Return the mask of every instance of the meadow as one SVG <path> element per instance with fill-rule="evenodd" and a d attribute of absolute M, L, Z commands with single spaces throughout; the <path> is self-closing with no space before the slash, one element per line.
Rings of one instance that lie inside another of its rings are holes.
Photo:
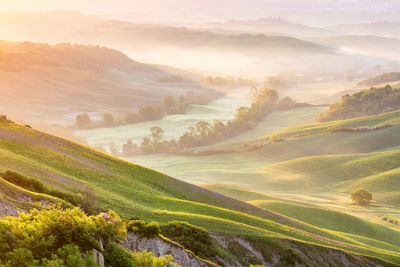
<path fill-rule="evenodd" d="M 158 172 L 130 163 L 118 159 L 69 141 L 42 133 L 25 126 L 4 122 L 0 127 L 0 163 L 2 171 L 9 169 L 16 171 L 22 175 L 42 181 L 51 186 L 70 193 L 82 192 L 85 186 L 92 188 L 96 193 L 100 210 L 112 209 L 125 218 L 138 217 L 149 221 L 154 220 L 164 224 L 171 220 L 182 220 L 212 231 L 265 238 L 279 242 L 288 240 L 338 249 L 354 253 L 382 259 L 392 262 L 400 262 L 399 245 L 400 233 L 375 224 L 371 225 L 386 234 L 381 237 L 365 233 L 343 233 L 324 228 L 262 208 L 224 196 L 170 177 Z M 10 199 L 18 208 L 30 201 L 18 194 L 10 194 L 4 191 L 3 196 Z"/>
<path fill-rule="evenodd" d="M 135 144 L 140 144 L 143 138 L 150 135 L 150 128 L 154 126 L 161 127 L 164 131 L 164 139 L 168 140 L 180 137 L 189 127 L 193 126 L 199 121 L 203 120 L 212 123 L 215 118 L 225 122 L 233 119 L 236 109 L 242 106 L 249 106 L 252 100 L 250 96 L 250 92 L 248 87 L 241 87 L 234 90 L 220 98 L 213 101 L 206 105 L 191 105 L 186 114 L 170 115 L 166 116 L 159 120 L 145 122 L 109 128 L 104 128 L 88 130 L 75 131 L 76 134 L 85 138 L 90 146 L 103 146 L 107 149 L 111 142 L 119 146 L 128 140 L 132 140 Z"/>

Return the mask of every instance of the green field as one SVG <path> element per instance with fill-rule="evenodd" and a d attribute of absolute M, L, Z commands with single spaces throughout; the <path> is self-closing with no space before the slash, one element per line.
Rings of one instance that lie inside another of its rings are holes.
<path fill-rule="evenodd" d="M 351 233 L 344 234 L 317 226 L 281 215 L 270 210 L 261 209 L 249 204 L 232 199 L 175 179 L 158 172 L 130 163 L 120 160 L 60 138 L 41 133 L 24 126 L 4 123 L 0 125 L 0 165 L 3 170 L 11 169 L 31 178 L 35 178 L 61 190 L 74 193 L 81 191 L 84 186 L 88 186 L 96 191 L 100 207 L 105 210 L 112 208 L 125 218 L 137 216 L 146 220 L 154 220 L 165 223 L 171 220 L 183 220 L 216 232 L 231 233 L 261 237 L 277 240 L 288 239 L 340 249 L 354 253 L 366 255 L 400 263 L 400 254 L 398 249 L 400 237 L 400 233 L 377 225 L 372 225 L 380 229 L 384 229 L 392 238 L 384 242 L 377 237 Z M 3 192 L 4 196 L 13 201 L 18 205 L 32 203 L 16 194 L 10 194 Z"/>
<path fill-rule="evenodd" d="M 128 140 L 132 140 L 135 144 L 140 144 L 143 138 L 150 135 L 150 128 L 154 126 L 161 127 L 164 131 L 164 138 L 167 140 L 180 137 L 189 127 L 193 126 L 199 121 L 203 120 L 212 123 L 214 119 L 218 119 L 224 122 L 226 122 L 234 118 L 236 109 L 242 106 L 249 106 L 251 102 L 249 88 L 245 87 L 241 87 L 206 105 L 191 105 L 186 114 L 168 115 L 159 120 L 145 122 L 109 128 L 105 128 L 75 131 L 78 136 L 82 136 L 87 140 L 89 145 L 94 146 L 101 146 L 108 148 L 112 142 L 120 146 Z"/>
<path fill-rule="evenodd" d="M 308 124 L 292 127 L 276 132 L 284 141 L 271 144 L 252 151 L 204 156 L 147 155 L 128 159 L 154 168 L 189 182 L 201 185 L 217 183 L 238 186 L 271 195 L 299 201 L 303 203 L 313 203 L 322 207 L 338 210 L 398 229 L 396 225 L 388 224 L 382 220 L 382 216 L 400 217 L 398 206 L 400 202 L 399 177 L 400 160 L 399 156 L 400 137 L 399 133 L 400 129 L 399 123 L 400 111 L 349 120 L 317 124 Z M 368 208 L 355 209 L 350 203 L 349 192 L 358 187 L 364 187 L 372 193 L 375 200 L 375 204 Z M 351 128 L 367 126 L 372 127 L 383 124 L 395 124 L 391 127 L 367 132 L 326 132 L 331 127 L 347 127 Z M 267 135 L 249 142 L 258 142 L 269 139 Z M 229 144 L 217 144 L 215 148 L 229 148 Z"/>

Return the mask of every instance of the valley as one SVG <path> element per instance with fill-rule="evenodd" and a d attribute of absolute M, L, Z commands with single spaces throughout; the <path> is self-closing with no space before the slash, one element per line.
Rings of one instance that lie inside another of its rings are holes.
<path fill-rule="evenodd" d="M 400 56 L 397 50 L 400 40 L 399 4 L 392 0 L 344 1 L 287 0 L 237 1 L 107 1 L 35 1 L 19 0 L 19 4 L 8 2 L 0 3 L 0 245 L 0 267 L 299 267 L 314 266 L 373 267 L 400 266 Z"/>

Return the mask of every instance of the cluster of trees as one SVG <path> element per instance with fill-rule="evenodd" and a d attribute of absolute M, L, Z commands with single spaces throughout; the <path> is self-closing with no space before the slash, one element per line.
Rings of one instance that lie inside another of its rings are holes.
<path fill-rule="evenodd" d="M 27 214 L 21 213 L 19 217 L 5 217 L 0 219 L 0 266 L 10 267 L 14 266 L 27 267 L 52 267 L 56 266 L 71 267 L 97 267 L 102 265 L 94 254 L 94 250 L 103 254 L 104 258 L 103 266 L 116 266 L 137 267 L 141 266 L 158 267 L 170 266 L 174 263 L 172 256 L 168 255 L 164 257 L 157 258 L 150 252 L 134 252 L 128 251 L 119 244 L 126 238 L 127 229 L 126 224 L 115 212 L 111 211 L 94 216 L 88 216 L 78 208 L 62 210 L 59 206 L 45 208 L 41 211 L 33 210 Z"/>
<path fill-rule="evenodd" d="M 392 88 L 392 87 L 388 85 L 380 88 L 371 88 L 351 95 L 347 94 L 343 96 L 340 101 L 331 105 L 327 111 L 319 115 L 316 119 L 317 122 L 323 122 L 347 119 L 359 117 L 368 116 L 400 109 L 400 90 Z"/>
<path fill-rule="evenodd" d="M 392 72 L 390 73 L 385 73 L 375 77 L 364 80 L 358 83 L 358 85 L 363 86 L 369 86 L 369 87 L 378 85 L 383 83 L 387 83 L 396 81 L 400 81 L 400 72 Z"/>
<path fill-rule="evenodd" d="M 240 77 L 236 78 L 228 76 L 229 77 L 214 76 L 216 77 L 208 76 L 203 79 L 203 83 L 208 86 L 211 87 L 217 87 L 232 88 L 244 86 L 253 86 L 257 85 L 257 81 L 253 79 L 248 79 Z"/>
<path fill-rule="evenodd" d="M 155 126 L 150 129 L 151 137 L 145 137 L 140 145 L 136 145 L 130 140 L 123 144 L 122 149 L 123 156 L 130 156 L 136 154 L 167 153 L 167 152 L 174 153 L 178 151 L 183 151 L 198 146 L 212 144 L 221 141 L 239 134 L 256 126 L 264 117 L 275 109 L 278 99 L 278 94 L 276 90 L 270 89 L 266 89 L 258 94 L 251 107 L 242 107 L 238 108 L 234 119 L 225 123 L 219 120 L 215 120 L 211 123 L 204 121 L 199 121 L 196 125 L 189 128 L 182 136 L 177 139 L 168 140 L 164 140 L 164 131 L 159 127 Z M 115 146 L 109 148 L 113 152 L 117 152 Z"/>
<path fill-rule="evenodd" d="M 184 80 L 181 76 L 177 76 L 173 75 L 174 76 L 168 76 L 162 77 L 158 79 L 157 78 L 157 82 L 162 83 L 180 83 L 184 82 Z"/>
<path fill-rule="evenodd" d="M 77 129 L 81 129 L 106 128 L 135 123 L 160 119 L 165 115 L 180 114 L 184 114 L 187 110 L 188 106 L 192 104 L 198 104 L 202 105 L 207 103 L 212 100 L 215 96 L 207 93 L 196 94 L 190 91 L 186 95 L 182 95 L 177 98 L 169 95 L 165 96 L 161 104 L 157 106 L 153 106 L 147 105 L 142 107 L 136 112 L 128 114 L 121 118 L 115 118 L 112 114 L 108 113 L 103 115 L 103 120 L 99 121 L 93 121 L 88 113 L 84 113 L 76 115 L 75 126 Z"/>
<path fill-rule="evenodd" d="M 275 76 L 267 76 L 264 82 L 264 87 L 266 88 L 281 89 L 285 89 L 290 86 L 295 84 L 297 81 L 297 76 L 295 72 L 293 71 L 287 71 L 279 73 Z"/>
<path fill-rule="evenodd" d="M 307 107 L 311 106 L 310 104 L 306 103 L 299 103 L 294 100 L 291 98 L 287 96 L 279 100 L 279 102 L 277 105 L 276 109 L 279 110 L 286 110 L 303 107 Z"/>

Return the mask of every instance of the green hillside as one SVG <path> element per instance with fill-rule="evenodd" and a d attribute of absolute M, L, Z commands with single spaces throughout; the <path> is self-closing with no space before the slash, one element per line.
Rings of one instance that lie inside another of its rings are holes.
<path fill-rule="evenodd" d="M 1 123 L 0 128 L 0 165 L 3 172 L 7 169 L 17 172 L 21 175 L 44 182 L 48 186 L 67 194 L 76 194 L 85 191 L 84 187 L 89 187 L 95 191 L 100 209 L 104 210 L 113 209 L 124 218 L 139 217 L 148 221 L 153 220 L 164 224 L 171 220 L 182 220 L 216 232 L 237 234 L 265 238 L 283 244 L 283 240 L 292 240 L 329 247 L 400 263 L 400 254 L 395 248 L 399 246 L 400 234 L 393 231 L 393 237 L 399 236 L 393 242 L 389 240 L 384 245 L 372 237 L 368 239 L 360 236 L 351 237 L 339 235 L 331 231 L 297 222 L 285 216 L 238 201 L 186 183 L 149 169 L 123 161 L 64 139 L 42 133 L 25 126 L 9 123 Z M 41 205 L 32 198 L 25 198 L 18 194 L 13 195 L 7 189 L 1 193 L 9 202 L 18 201 L 19 209 L 24 209 L 20 204 L 35 205 Z M 50 201 L 62 201 L 56 199 Z"/>
<path fill-rule="evenodd" d="M 298 202 L 290 201 L 284 199 L 274 198 L 264 194 L 234 186 L 218 184 L 210 184 L 203 187 L 233 198 L 239 199 L 251 204 L 283 215 L 295 220 L 298 220 L 297 227 L 307 229 L 307 225 L 311 225 L 315 227 L 307 230 L 312 231 L 318 228 L 330 230 L 343 237 L 353 238 L 357 240 L 372 239 L 380 240 L 377 244 L 383 245 L 383 243 L 392 243 L 397 237 L 392 236 L 395 232 L 381 225 L 375 224 L 347 214 L 335 211 L 320 208 L 310 205 L 305 205 Z M 399 249 L 399 244 L 395 244 Z"/>
<path fill-rule="evenodd" d="M 294 190 L 305 190 L 314 191 L 335 190 L 333 191 L 348 193 L 356 188 L 361 187 L 365 188 L 374 194 L 376 200 L 385 202 L 390 205 L 396 205 L 400 204 L 400 150 L 392 150 L 383 152 L 347 155 L 319 156 L 300 158 L 269 166 L 263 170 L 270 175 L 275 175 L 281 177 L 279 183 L 288 187 Z M 275 181 L 279 181 L 278 177 Z"/>
<path fill-rule="evenodd" d="M 385 86 L 378 88 L 373 87 L 369 89 L 358 92 L 351 95 L 347 94 L 343 96 L 340 101 L 331 105 L 328 110 L 321 114 L 315 119 L 319 122 L 322 122 L 340 120 L 365 116 L 367 116 L 400 109 L 399 103 L 400 95 L 400 90 L 392 88 L 389 84 Z"/>

